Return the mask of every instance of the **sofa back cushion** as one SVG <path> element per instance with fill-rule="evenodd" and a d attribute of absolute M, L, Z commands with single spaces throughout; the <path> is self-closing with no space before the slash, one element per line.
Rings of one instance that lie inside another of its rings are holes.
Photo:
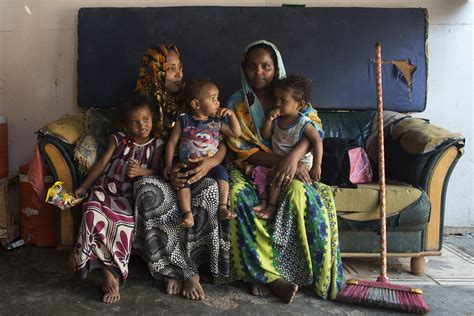
<path fill-rule="evenodd" d="M 319 111 L 319 117 L 321 118 L 326 138 L 330 137 L 352 139 L 361 147 L 365 147 L 365 141 L 371 130 L 373 120 L 376 114 L 376 111 L 361 111 L 339 112 L 325 112 Z"/>

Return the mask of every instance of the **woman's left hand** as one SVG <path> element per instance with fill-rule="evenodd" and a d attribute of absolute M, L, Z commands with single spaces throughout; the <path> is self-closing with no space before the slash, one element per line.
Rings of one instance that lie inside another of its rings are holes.
<path fill-rule="evenodd" d="M 197 182 L 207 175 L 210 170 L 214 167 L 214 164 L 212 158 L 205 157 L 201 157 L 199 158 L 189 159 L 189 163 L 196 164 L 197 166 L 190 170 L 188 170 L 188 174 L 190 177 L 188 180 L 189 185 Z"/>
<path fill-rule="evenodd" d="M 300 162 L 298 162 L 297 171 L 296 169 L 295 176 L 298 178 L 302 181 L 306 183 L 312 183 L 312 182 L 308 168 L 306 165 Z"/>
<path fill-rule="evenodd" d="M 298 164 L 288 154 L 276 165 L 274 169 L 274 173 L 272 183 L 275 187 L 279 187 L 286 188 L 292 181 L 295 175 L 298 168 Z"/>

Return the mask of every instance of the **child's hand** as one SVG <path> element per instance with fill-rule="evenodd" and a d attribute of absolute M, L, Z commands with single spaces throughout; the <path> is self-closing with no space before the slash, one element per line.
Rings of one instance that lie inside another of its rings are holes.
<path fill-rule="evenodd" d="M 310 171 L 310 176 L 312 180 L 316 181 L 320 181 L 321 177 L 321 165 L 313 165 Z"/>
<path fill-rule="evenodd" d="M 74 192 L 74 196 L 77 198 L 81 198 L 85 197 L 86 193 L 87 190 L 81 186 L 79 186 Z"/>
<path fill-rule="evenodd" d="M 162 176 L 167 180 L 169 180 L 171 171 L 172 170 L 172 166 L 169 166 L 165 165 L 162 171 Z"/>
<path fill-rule="evenodd" d="M 143 175 L 143 169 L 137 160 L 132 158 L 128 161 L 126 175 L 131 178 L 132 178 Z"/>
<path fill-rule="evenodd" d="M 227 108 L 219 108 L 216 113 L 217 116 L 219 117 L 223 117 L 223 118 L 228 116 L 232 116 L 234 114 L 233 111 Z"/>
<path fill-rule="evenodd" d="M 280 110 L 278 109 L 274 109 L 269 112 L 267 116 L 267 120 L 273 121 L 275 119 L 279 116 L 280 116 Z"/>

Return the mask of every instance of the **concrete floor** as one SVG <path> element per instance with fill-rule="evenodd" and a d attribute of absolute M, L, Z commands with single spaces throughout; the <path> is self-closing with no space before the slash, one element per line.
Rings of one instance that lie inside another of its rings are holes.
<path fill-rule="evenodd" d="M 24 246 L 13 251 L 0 250 L 0 315 L 33 315 L 116 314 L 138 315 L 145 314 L 170 314 L 184 315 L 191 314 L 222 315 L 234 315 L 331 314 L 362 315 L 367 314 L 382 315 L 399 313 L 317 299 L 308 288 L 301 289 L 291 306 L 281 303 L 275 297 L 257 298 L 249 295 L 247 286 L 242 283 L 227 285 L 212 285 L 208 279 L 203 282 L 207 297 L 206 301 L 189 301 L 178 296 L 165 295 L 162 288 L 150 277 L 144 264 L 138 257 L 132 257 L 130 265 L 130 277 L 125 287 L 121 290 L 122 298 L 119 303 L 109 305 L 100 302 L 101 296 L 99 289 L 101 278 L 100 271 L 94 272 L 84 281 L 78 280 L 68 269 L 67 263 L 68 253 L 49 249 Z M 456 246 L 448 237 L 446 246 L 455 250 L 433 260 L 430 268 L 429 260 L 427 266 L 427 274 L 419 278 L 411 276 L 409 282 L 422 285 L 424 299 L 433 311 L 431 315 L 474 315 L 474 264 L 472 252 L 474 239 L 470 237 L 453 238 L 461 247 Z M 429 269 L 435 271 L 441 267 L 452 266 L 455 272 L 457 264 L 452 263 L 453 257 L 463 261 L 465 271 L 457 271 L 466 277 L 467 282 L 454 283 L 440 282 L 430 276 Z M 394 272 L 393 267 L 388 273 L 396 274 L 392 282 L 397 283 L 407 272 Z M 377 269 L 373 262 L 365 264 L 365 270 L 369 272 Z M 402 260 L 398 268 L 404 269 L 406 263 Z M 346 263 L 344 265 L 355 266 L 358 262 Z M 459 252 L 462 246 L 470 252 Z M 434 282 L 425 282 L 430 278 Z"/>

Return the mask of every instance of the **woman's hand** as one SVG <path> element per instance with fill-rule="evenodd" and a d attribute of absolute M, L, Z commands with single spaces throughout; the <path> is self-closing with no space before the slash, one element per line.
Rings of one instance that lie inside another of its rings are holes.
<path fill-rule="evenodd" d="M 179 171 L 187 166 L 183 163 L 179 163 L 174 166 L 169 174 L 169 179 L 173 187 L 177 190 L 183 187 L 183 186 L 188 180 L 188 173 L 183 173 Z"/>
<path fill-rule="evenodd" d="M 197 182 L 207 175 L 211 169 L 215 166 L 213 160 L 206 157 L 198 157 L 200 158 L 189 159 L 189 162 L 196 166 L 192 169 L 188 171 L 188 175 L 191 176 L 188 181 L 189 185 Z"/>
<path fill-rule="evenodd" d="M 295 176 L 305 183 L 312 183 L 311 176 L 307 166 L 304 163 L 298 162 L 298 165 L 297 170 Z"/>
<path fill-rule="evenodd" d="M 290 184 L 294 177 L 298 168 L 298 164 L 297 160 L 293 159 L 291 155 L 286 155 L 275 167 L 273 178 L 271 182 L 273 186 L 285 188 Z"/>

